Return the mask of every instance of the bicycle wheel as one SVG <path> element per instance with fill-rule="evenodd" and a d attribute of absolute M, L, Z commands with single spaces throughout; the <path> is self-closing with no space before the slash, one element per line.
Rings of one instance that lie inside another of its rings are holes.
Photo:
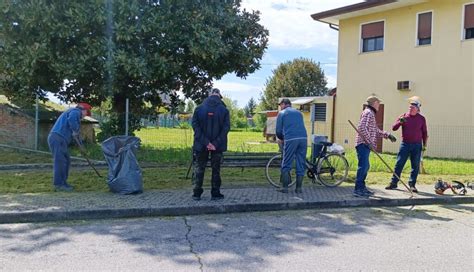
<path fill-rule="evenodd" d="M 347 179 L 349 167 L 348 163 L 346 159 L 343 155 L 337 154 L 328 154 L 319 162 L 317 170 L 318 170 L 318 178 L 323 185 L 330 187 L 335 187 L 339 185 Z"/>
<path fill-rule="evenodd" d="M 277 154 L 270 159 L 267 164 L 265 170 L 266 177 L 269 183 L 273 186 L 277 188 L 281 188 L 280 176 L 281 172 L 282 156 L 281 154 Z M 289 187 L 293 186 L 296 181 L 295 174 L 295 168 L 293 164 L 292 170 L 290 172 L 290 180 Z"/>

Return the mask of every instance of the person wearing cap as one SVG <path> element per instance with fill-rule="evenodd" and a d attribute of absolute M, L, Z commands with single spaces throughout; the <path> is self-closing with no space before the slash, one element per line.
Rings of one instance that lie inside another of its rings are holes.
<path fill-rule="evenodd" d="M 381 130 L 377 127 L 375 116 L 379 108 L 381 100 L 376 95 L 371 95 L 366 100 L 366 108 L 362 111 L 358 125 L 358 133 L 355 140 L 355 145 L 357 154 L 358 162 L 354 192 L 354 196 L 359 197 L 368 197 L 375 194 L 367 188 L 365 181 L 370 167 L 369 158 L 371 150 L 375 150 L 377 146 L 377 139 L 381 137 L 395 142 L 396 138 L 388 132 Z"/>
<path fill-rule="evenodd" d="M 222 100 L 222 96 L 219 89 L 214 88 L 209 92 L 209 97 L 204 100 L 202 104 L 195 109 L 192 120 L 192 126 L 194 131 L 193 154 L 194 171 L 193 178 L 193 193 L 192 198 L 199 201 L 203 192 L 202 188 L 205 170 L 210 155 L 212 172 L 211 181 L 211 200 L 223 199 L 224 195 L 220 192 L 221 182 L 220 169 L 223 156 L 223 152 L 227 150 L 227 135 L 230 129 L 230 118 L 228 109 Z"/>
<path fill-rule="evenodd" d="M 87 103 L 78 103 L 76 107 L 67 110 L 60 115 L 53 126 L 48 136 L 48 144 L 53 157 L 53 184 L 55 191 L 72 191 L 73 187 L 66 182 L 69 174 L 70 162 L 70 156 L 68 147 L 75 137 L 78 142 L 80 142 L 80 123 L 82 118 L 91 115 L 91 106 Z"/>
<path fill-rule="evenodd" d="M 426 120 L 424 116 L 420 114 L 421 103 L 419 97 L 415 96 L 408 99 L 409 103 L 409 108 L 407 112 L 398 117 L 392 127 L 392 131 L 396 131 L 402 126 L 402 140 L 397 157 L 395 168 L 395 173 L 392 177 L 390 184 L 384 189 L 391 190 L 396 189 L 399 180 L 396 176 L 400 177 L 402 171 L 408 158 L 410 158 L 411 164 L 411 168 L 410 177 L 408 182 L 411 191 L 417 193 L 416 182 L 419 171 L 422 150 L 426 149 L 428 134 Z"/>
<path fill-rule="evenodd" d="M 291 107 L 291 101 L 285 98 L 280 101 L 279 105 L 281 110 L 277 115 L 276 132 L 279 141 L 283 143 L 283 159 L 281 169 L 281 174 L 280 179 L 282 184 L 282 188 L 279 191 L 283 193 L 288 193 L 288 186 L 290 182 L 290 173 L 293 161 L 296 160 L 296 186 L 295 193 L 302 193 L 302 184 L 305 171 L 305 164 L 307 148 L 307 133 L 304 124 L 303 116 L 301 112 Z"/>

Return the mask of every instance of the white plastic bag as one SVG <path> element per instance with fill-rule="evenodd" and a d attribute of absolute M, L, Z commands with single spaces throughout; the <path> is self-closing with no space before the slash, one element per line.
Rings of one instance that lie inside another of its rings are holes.
<path fill-rule="evenodd" d="M 344 152 L 345 154 L 344 147 L 335 143 L 332 144 L 332 145 L 328 147 L 328 152 L 331 153 L 344 154 Z"/>

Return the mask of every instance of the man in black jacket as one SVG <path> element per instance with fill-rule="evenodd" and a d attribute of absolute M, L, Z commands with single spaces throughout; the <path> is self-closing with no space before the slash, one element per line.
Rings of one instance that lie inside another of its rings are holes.
<path fill-rule="evenodd" d="M 192 125 L 194 132 L 193 155 L 194 166 L 193 183 L 193 194 L 192 198 L 199 201 L 203 192 L 202 188 L 205 168 L 210 154 L 212 171 L 211 186 L 211 200 L 223 199 L 224 195 L 220 193 L 221 180 L 220 173 L 220 168 L 223 157 L 223 152 L 227 150 L 227 135 L 230 129 L 230 123 L 229 112 L 222 100 L 222 96 L 219 89 L 215 88 L 210 91 L 209 97 L 205 99 L 203 103 L 195 109 L 192 121 Z"/>

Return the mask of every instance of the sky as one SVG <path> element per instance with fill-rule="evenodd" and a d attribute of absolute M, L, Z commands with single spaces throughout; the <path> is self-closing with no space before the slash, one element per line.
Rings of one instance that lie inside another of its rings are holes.
<path fill-rule="evenodd" d="M 243 0 L 241 5 L 243 9 L 260 11 L 260 22 L 269 32 L 269 40 L 268 47 L 261 62 L 261 68 L 243 80 L 232 74 L 227 74 L 220 80 L 214 82 L 214 86 L 220 89 L 225 96 L 237 101 L 238 106 L 242 108 L 247 104 L 252 96 L 258 103 L 265 86 L 266 81 L 273 75 L 273 71 L 282 63 L 301 57 L 308 58 L 320 63 L 328 82 L 328 87 L 336 87 L 337 77 L 337 54 L 338 32 L 332 29 L 326 24 L 314 20 L 309 16 L 315 13 L 356 3 L 363 2 L 363 0 Z"/>

